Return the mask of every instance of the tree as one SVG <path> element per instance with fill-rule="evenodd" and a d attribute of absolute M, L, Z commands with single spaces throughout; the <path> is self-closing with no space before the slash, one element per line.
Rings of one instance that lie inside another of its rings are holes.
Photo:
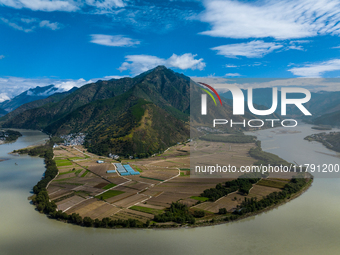
<path fill-rule="evenodd" d="M 93 226 L 93 222 L 95 222 L 89 217 L 84 217 L 83 221 L 84 225 L 84 226 L 88 227 L 92 227 Z"/>
<path fill-rule="evenodd" d="M 226 208 L 220 208 L 218 213 L 221 214 L 226 214 L 227 212 Z"/>

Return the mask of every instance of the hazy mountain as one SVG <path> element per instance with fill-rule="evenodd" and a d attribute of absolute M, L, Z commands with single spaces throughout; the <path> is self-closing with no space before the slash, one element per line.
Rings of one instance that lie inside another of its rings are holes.
<path fill-rule="evenodd" d="M 7 113 L 7 111 L 3 110 L 5 109 L 0 108 L 0 117 L 6 115 Z"/>
<path fill-rule="evenodd" d="M 37 108 L 41 106 L 58 102 L 79 88 L 75 87 L 74 87 L 70 90 L 65 92 L 58 93 L 58 92 L 48 97 L 43 99 L 37 100 L 24 104 L 20 106 L 14 110 L 8 113 L 4 117 L 0 119 L 0 123 L 4 122 L 6 120 L 10 119 L 19 114 L 27 110 Z"/>
<path fill-rule="evenodd" d="M 1 103 L 0 104 L 0 108 L 2 108 L 8 112 L 10 112 L 22 105 L 36 100 L 44 99 L 57 92 L 59 90 L 53 85 L 48 85 L 50 86 L 41 87 L 37 86 L 36 88 L 32 88 L 24 92 L 10 100 L 7 100 Z"/>
<path fill-rule="evenodd" d="M 331 113 L 340 110 L 340 92 L 329 92 L 322 91 L 318 92 L 311 92 L 311 97 L 310 101 L 304 104 L 306 108 L 312 115 L 312 117 L 308 117 L 309 119 L 318 117 L 324 114 Z M 272 88 L 260 88 L 256 89 L 253 89 L 253 101 L 255 105 L 264 106 L 268 108 L 272 107 Z M 287 105 L 287 115 L 298 117 L 304 117 L 303 113 L 294 105 Z M 276 112 L 279 114 L 281 113 L 281 91 L 278 91 L 278 103 Z M 289 93 L 286 98 L 303 98 L 305 95 L 298 93 Z M 228 99 L 232 99 L 232 95 L 230 91 L 221 94 L 221 96 Z M 247 101 L 248 94 L 248 90 L 242 90 L 245 97 L 245 101 Z"/>

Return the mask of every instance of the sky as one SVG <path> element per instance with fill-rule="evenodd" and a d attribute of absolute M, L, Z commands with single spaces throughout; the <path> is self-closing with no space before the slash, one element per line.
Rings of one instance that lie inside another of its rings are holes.
<path fill-rule="evenodd" d="M 0 102 L 10 98 L 32 87 L 53 84 L 66 91 L 74 86 L 79 86 L 101 79 L 118 78 L 128 76 L 132 77 L 159 65 L 163 65 L 191 77 L 201 77 L 217 79 L 240 78 L 340 78 L 340 0 L 264 0 L 257 1 L 235 0 L 62 0 L 0 0 Z"/>

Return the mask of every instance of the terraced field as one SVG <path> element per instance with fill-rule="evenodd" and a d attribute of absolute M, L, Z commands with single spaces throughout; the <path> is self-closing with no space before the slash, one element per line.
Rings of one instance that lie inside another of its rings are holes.
<path fill-rule="evenodd" d="M 259 199 L 275 191 L 280 191 L 289 180 L 266 179 L 259 182 L 251 189 L 249 195 L 245 196 L 237 192 L 221 198 L 214 202 L 208 201 L 208 199 L 200 196 L 205 189 L 213 188 L 219 183 L 228 181 L 232 179 L 190 178 L 190 160 L 189 156 L 190 144 L 173 146 L 162 155 L 140 160 L 123 160 L 122 164 L 128 164 L 141 175 L 123 176 L 116 172 L 107 174 L 107 170 L 116 170 L 115 161 L 109 158 L 101 157 L 88 153 L 81 145 L 74 148 L 61 146 L 54 150 L 55 158 L 60 173 L 49 186 L 48 191 L 50 198 L 55 201 L 59 209 L 69 214 L 77 213 L 81 216 L 101 219 L 107 217 L 114 219 L 135 219 L 145 222 L 153 219 L 154 215 L 161 214 L 174 202 L 179 201 L 193 209 L 199 209 L 207 212 L 208 218 L 217 213 L 220 208 L 226 208 L 228 212 L 232 212 L 246 198 L 255 197 Z M 253 144 L 234 145 L 237 151 L 237 157 L 234 150 L 229 153 L 225 151 L 226 157 L 238 164 L 242 161 L 250 164 L 255 161 L 246 153 Z M 97 160 L 101 160 L 105 162 L 98 165 Z M 203 142 L 198 145 L 204 147 Z"/>

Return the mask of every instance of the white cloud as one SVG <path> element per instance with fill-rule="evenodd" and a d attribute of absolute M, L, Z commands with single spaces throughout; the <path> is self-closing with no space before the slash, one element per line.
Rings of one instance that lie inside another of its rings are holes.
<path fill-rule="evenodd" d="M 195 59 L 196 55 L 190 53 L 186 53 L 180 56 L 173 54 L 170 58 L 166 59 L 160 58 L 155 56 L 147 55 L 129 55 L 125 57 L 126 61 L 117 69 L 121 71 L 127 70 L 131 70 L 132 74 L 139 74 L 146 71 L 151 69 L 159 65 L 163 65 L 169 67 L 178 68 L 183 70 L 187 69 L 191 69 L 193 70 L 197 69 L 199 70 L 203 70 L 206 64 L 204 63 L 202 58 L 198 59 Z"/>
<path fill-rule="evenodd" d="M 226 64 L 225 67 L 228 68 L 235 68 L 238 66 L 231 64 Z"/>
<path fill-rule="evenodd" d="M 0 55 L 0 60 L 4 58 L 6 57 L 4 55 Z"/>
<path fill-rule="evenodd" d="M 16 9 L 20 9 L 25 8 L 30 9 L 34 11 L 45 11 L 49 12 L 56 11 L 65 11 L 70 12 L 75 11 L 79 9 L 78 4 L 77 2 L 70 0 L 65 1 L 59 0 L 52 0 L 54 1 L 46 0 L 0 0 L 0 5 L 6 6 L 8 7 L 12 7 Z"/>
<path fill-rule="evenodd" d="M 10 7 L 17 9 L 21 9 L 26 8 L 35 11 L 44 11 L 48 12 L 57 11 L 73 12 L 81 10 L 84 7 L 92 7 L 98 10 L 112 10 L 116 8 L 121 8 L 125 6 L 124 2 L 121 0 L 88 0 L 84 1 L 70 0 L 0 0 L 0 5 Z"/>
<path fill-rule="evenodd" d="M 90 42 L 93 43 L 107 46 L 120 47 L 129 47 L 140 44 L 140 41 L 134 40 L 130 38 L 126 37 L 122 35 L 111 35 L 97 34 L 93 34 L 92 33 Z"/>
<path fill-rule="evenodd" d="M 119 7 L 124 7 L 125 5 L 123 1 L 121 0 L 106 0 L 102 1 L 96 0 L 86 0 L 86 4 L 90 6 L 93 6 L 99 9 L 111 9 Z"/>
<path fill-rule="evenodd" d="M 28 24 L 32 23 L 37 21 L 37 19 L 33 18 L 21 18 L 20 20 L 25 23 Z"/>
<path fill-rule="evenodd" d="M 212 50 L 214 50 L 218 51 L 217 55 L 222 55 L 226 57 L 233 58 L 237 57 L 238 56 L 242 56 L 250 58 L 259 58 L 275 50 L 283 47 L 283 45 L 281 44 L 276 43 L 272 42 L 265 42 L 261 40 L 257 40 L 246 43 L 241 43 L 224 45 L 212 48 Z"/>
<path fill-rule="evenodd" d="M 243 76 L 238 73 L 228 73 L 224 75 L 227 77 L 236 77 Z"/>
<path fill-rule="evenodd" d="M 59 23 L 57 22 L 51 22 L 47 20 L 44 20 L 40 22 L 39 25 L 40 27 L 44 27 L 48 28 L 52 30 L 57 30 L 61 28 Z"/>
<path fill-rule="evenodd" d="M 289 71 L 293 73 L 294 75 L 302 77 L 311 77 L 316 78 L 320 77 L 326 72 L 335 71 L 339 71 L 340 69 L 340 59 L 334 59 L 332 60 L 326 61 L 318 63 L 308 64 L 302 67 L 295 67 L 288 70 Z"/>
<path fill-rule="evenodd" d="M 340 44 L 339 46 L 335 46 L 331 48 L 333 49 L 339 49 L 340 48 Z"/>
<path fill-rule="evenodd" d="M 95 78 L 88 80 L 82 78 L 78 79 L 61 79 L 43 78 L 39 78 L 33 79 L 35 78 L 11 77 L 4 77 L 0 78 L 0 91 L 2 92 L 0 98 L 8 98 L 12 98 L 29 89 L 39 86 L 41 87 L 53 84 L 57 87 L 59 92 L 67 91 L 74 87 L 80 87 L 86 84 L 95 82 L 99 80 L 109 80 L 114 78 L 117 79 L 122 78 L 128 76 L 106 76 L 102 78 Z"/>
<path fill-rule="evenodd" d="M 125 57 L 126 61 L 117 69 L 121 71 L 127 70 L 131 70 L 132 74 L 138 74 L 146 71 L 159 65 L 164 65 L 166 64 L 166 60 L 155 56 L 145 55 L 129 55 Z"/>
<path fill-rule="evenodd" d="M 304 48 L 300 45 L 298 46 L 294 45 L 290 45 L 292 46 L 288 46 L 287 49 L 288 51 L 288 49 L 297 50 L 304 51 Z"/>
<path fill-rule="evenodd" d="M 204 0 L 205 10 L 199 17 L 202 22 L 206 22 L 211 25 L 211 29 L 203 32 L 201 34 L 217 37 L 236 38 L 259 38 L 272 37 L 278 39 L 284 39 L 310 37 L 321 35 L 340 35 L 340 0 L 284 0 L 280 1 L 274 0 L 245 2 L 228 0 L 224 1 L 220 0 Z"/>
<path fill-rule="evenodd" d="M 0 93 L 0 103 L 6 101 L 6 100 L 10 100 L 10 98 L 5 94 L 7 93 Z"/>
<path fill-rule="evenodd" d="M 196 54 L 194 55 L 190 53 L 186 53 L 180 56 L 174 54 L 167 60 L 167 64 L 166 65 L 170 67 L 175 67 L 183 70 L 187 69 L 191 69 L 193 70 L 197 69 L 199 70 L 203 70 L 206 65 L 203 61 L 203 58 L 197 59 L 194 58 L 198 55 Z"/>
<path fill-rule="evenodd" d="M 35 18 L 23 18 L 19 19 L 15 18 L 11 20 L 11 21 L 5 18 L 1 17 L 0 16 L 0 20 L 11 27 L 17 30 L 22 31 L 27 33 L 30 32 L 34 31 L 35 27 L 47 28 L 52 30 L 56 30 L 61 28 L 61 24 L 57 22 L 50 22 L 49 20 L 45 20 L 41 21 L 39 19 Z"/>
<path fill-rule="evenodd" d="M 17 30 L 22 31 L 27 33 L 28 32 L 32 32 L 35 27 L 36 26 L 33 26 L 29 28 L 24 28 L 23 26 L 19 25 L 16 23 L 8 20 L 8 19 L 1 17 L 0 20 L 9 26 Z"/>

